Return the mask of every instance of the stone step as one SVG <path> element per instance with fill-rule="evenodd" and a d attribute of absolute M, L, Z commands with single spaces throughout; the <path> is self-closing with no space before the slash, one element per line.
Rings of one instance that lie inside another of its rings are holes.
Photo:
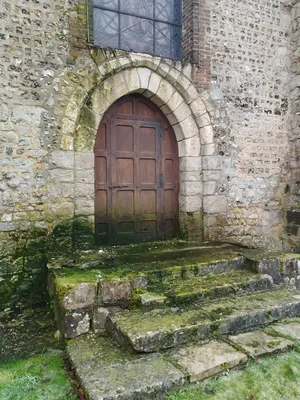
<path fill-rule="evenodd" d="M 259 327 L 286 318 L 300 316 L 300 292 L 286 289 L 281 289 L 268 292 L 251 294 L 231 299 L 223 299 L 221 303 L 217 301 L 198 307 L 156 309 L 146 313 L 140 310 L 118 312 L 114 315 L 109 315 L 107 319 L 106 328 L 118 343 L 135 351 L 147 353 L 178 346 L 184 344 L 226 334 L 230 334 Z"/>
<path fill-rule="evenodd" d="M 242 270 L 230 270 L 225 273 L 215 275 L 211 274 L 204 276 L 182 277 L 179 279 L 173 276 L 163 279 L 159 283 L 149 280 L 148 287 L 149 291 L 141 294 L 137 300 L 145 310 L 149 310 L 166 306 L 176 306 L 192 304 L 200 304 L 213 299 L 224 297 L 234 297 L 238 295 L 242 295 L 253 292 L 271 290 L 273 286 L 272 278 L 265 276 L 261 276 L 253 271 L 246 268 Z"/>
<path fill-rule="evenodd" d="M 72 365 L 76 372 L 77 377 L 89 400 L 139 400 L 161 399 L 172 387 L 182 385 L 185 381 L 185 377 L 183 373 L 158 353 L 145 356 L 146 355 L 131 354 L 127 352 L 110 339 L 104 336 L 86 335 L 86 336 L 74 339 L 67 344 L 67 353 Z"/>
<path fill-rule="evenodd" d="M 158 290 L 156 296 L 175 282 L 187 283 L 191 279 L 196 281 L 207 280 L 213 276 L 240 270 L 247 267 L 247 260 L 240 252 L 239 248 L 225 244 L 211 245 L 207 243 L 200 246 L 184 242 L 171 242 L 142 245 L 142 250 L 147 256 L 151 255 L 150 260 L 143 262 L 138 257 L 141 246 L 121 246 L 121 247 L 80 252 L 70 259 L 57 258 L 50 261 L 48 265 L 48 288 L 53 304 L 57 322 L 62 335 L 68 339 L 88 332 L 91 327 L 104 325 L 99 320 L 99 307 L 102 320 L 106 312 L 113 312 L 119 307 L 125 309 L 134 306 L 142 293 L 147 294 L 148 288 L 152 291 Z M 186 294 L 182 296 L 180 290 L 177 297 L 190 302 L 201 298 L 202 294 L 207 297 L 213 296 L 213 288 L 206 291 L 202 288 L 188 298 Z M 216 295 L 220 295 L 223 289 L 225 294 L 234 290 L 233 285 L 231 288 L 217 289 Z M 265 279 L 256 283 L 261 286 L 269 284 Z M 128 261 L 133 257 L 132 264 Z M 160 305 L 164 306 L 164 299 Z M 154 252 L 152 247 L 157 247 Z M 153 296 L 151 302 L 153 308 Z M 154 262 L 152 259 L 158 257 Z M 251 284 L 247 286 L 250 290 Z M 163 254 L 162 259 L 158 258 Z"/>
<path fill-rule="evenodd" d="M 280 351 L 286 351 L 300 339 L 300 325 L 299 320 L 288 320 L 283 323 L 271 325 L 264 330 L 253 331 L 232 336 L 227 336 L 205 343 L 199 343 L 171 349 L 159 353 L 145 354 L 131 353 L 117 344 L 105 334 L 97 335 L 91 334 L 80 337 L 67 342 L 66 351 L 72 365 L 88 399 L 93 400 L 156 400 L 164 398 L 166 392 L 175 387 L 199 381 L 216 375 L 235 367 L 244 366 L 249 357 L 254 358 Z"/>
<path fill-rule="evenodd" d="M 145 243 L 134 244 L 123 246 L 107 246 L 99 249 L 84 251 L 80 251 L 74 254 L 74 258 L 79 263 L 92 266 L 101 266 L 104 259 L 106 266 L 112 267 L 117 264 L 127 265 L 142 264 L 146 265 L 150 263 L 157 262 L 161 263 L 165 261 L 173 262 L 172 261 L 195 258 L 200 259 L 204 262 L 208 262 L 212 259 L 231 259 L 233 254 L 243 254 L 243 248 L 230 244 L 218 242 L 211 242 L 195 243 L 174 239 L 176 240 Z"/>

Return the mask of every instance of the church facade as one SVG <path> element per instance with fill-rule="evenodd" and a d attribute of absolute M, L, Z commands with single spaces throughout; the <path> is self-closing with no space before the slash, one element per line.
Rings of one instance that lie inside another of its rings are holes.
<path fill-rule="evenodd" d="M 94 245 L 120 244 L 180 237 L 195 241 L 213 240 L 286 251 L 299 251 L 300 138 L 300 2 L 273 0 L 202 0 L 141 0 L 137 1 L 73 0 L 62 2 L 58 0 L 3 1 L 0 5 L 0 52 L 0 129 L 1 133 L 0 206 L 1 211 L 0 232 L 0 292 L 5 302 L 16 302 L 26 296 L 39 298 L 48 256 L 89 248 Z"/>

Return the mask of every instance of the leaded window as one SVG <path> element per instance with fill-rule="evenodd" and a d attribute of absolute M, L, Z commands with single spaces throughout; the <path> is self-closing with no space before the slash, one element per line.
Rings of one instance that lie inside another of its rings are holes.
<path fill-rule="evenodd" d="M 163 57 L 174 59 L 181 59 L 181 22 L 182 18 L 181 9 L 181 0 L 90 0 L 89 20 L 90 22 L 89 37 L 89 41 L 98 47 L 107 47 L 126 50 L 153 54 Z"/>

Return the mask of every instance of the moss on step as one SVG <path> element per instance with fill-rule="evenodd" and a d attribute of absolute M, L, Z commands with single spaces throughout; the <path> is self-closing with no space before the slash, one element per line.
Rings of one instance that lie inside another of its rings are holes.
<path fill-rule="evenodd" d="M 124 349 L 108 336 L 108 334 L 103 333 L 97 335 L 91 334 L 76 338 L 68 341 L 66 349 L 68 354 L 72 361 L 79 365 L 89 361 L 91 363 L 96 362 L 100 363 L 103 367 L 116 364 L 117 363 L 123 363 L 141 358 L 141 356 L 129 352 Z"/>
<path fill-rule="evenodd" d="M 281 301 L 290 299 L 291 293 L 289 290 L 276 291 L 264 293 L 257 293 L 240 297 L 236 299 L 228 299 L 221 302 L 216 301 L 204 306 L 193 309 L 177 309 L 173 312 L 169 309 L 154 310 L 147 313 L 136 311 L 120 313 L 114 317 L 114 321 L 119 329 L 131 335 L 133 334 L 142 335 L 149 331 L 162 330 L 168 331 L 177 328 L 208 322 L 214 322 L 222 319 L 227 316 L 240 315 L 246 312 L 250 313 L 256 309 L 265 309 L 281 302 Z"/>
<path fill-rule="evenodd" d="M 211 289 L 225 285 L 228 286 L 244 288 L 252 281 L 259 278 L 259 274 L 246 269 L 241 270 L 232 270 L 225 273 L 215 275 L 213 274 L 209 274 L 205 276 L 190 276 L 185 278 L 179 279 L 175 276 L 166 277 L 160 284 L 156 282 L 152 285 L 149 285 L 152 291 L 162 292 L 167 292 L 171 295 L 182 296 L 199 292 L 205 293 Z"/>
<path fill-rule="evenodd" d="M 223 271 L 236 265 L 243 265 L 243 258 L 238 256 L 236 252 L 228 251 L 228 245 L 222 245 L 217 249 L 213 246 L 195 246 L 183 241 L 177 241 L 141 244 L 137 245 L 122 246 L 106 248 L 75 253 L 72 258 L 64 258 L 62 257 L 52 260 L 48 267 L 54 277 L 54 282 L 59 300 L 62 300 L 65 294 L 69 293 L 75 286 L 83 282 L 90 283 L 94 283 L 112 280 L 132 280 L 136 277 L 145 276 L 152 287 L 150 290 L 159 293 L 168 290 L 179 277 L 182 280 L 200 275 L 210 268 Z M 149 251 L 151 257 L 155 254 L 173 254 L 172 250 L 188 250 L 184 258 L 142 263 L 131 263 L 123 260 L 128 259 L 135 254 L 137 261 L 143 250 L 149 257 Z M 189 252 L 196 249 L 197 251 L 200 249 L 203 254 L 191 257 Z M 135 292 L 133 292 L 132 304 L 138 304 L 139 297 L 134 298 Z M 151 253 L 153 247 L 155 252 Z M 223 250 L 227 248 L 227 252 Z"/>

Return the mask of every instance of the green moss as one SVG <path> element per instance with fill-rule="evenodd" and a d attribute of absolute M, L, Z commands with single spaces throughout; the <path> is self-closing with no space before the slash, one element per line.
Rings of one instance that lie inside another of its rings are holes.
<path fill-rule="evenodd" d="M 71 355 L 72 360 L 79 365 L 88 361 L 91 363 L 94 361 L 98 361 L 104 367 L 111 364 L 120 363 L 137 359 L 139 356 L 126 351 L 105 333 L 97 335 L 92 334 L 68 341 L 67 346 L 67 351 L 69 355 Z"/>
<path fill-rule="evenodd" d="M 280 256 L 281 261 L 283 262 L 287 260 L 300 260 L 300 254 L 290 253 L 285 253 Z"/>
<path fill-rule="evenodd" d="M 252 341 L 249 343 L 247 343 L 247 345 L 252 347 L 255 348 L 259 347 L 261 344 L 260 342 L 256 341 Z"/>
<path fill-rule="evenodd" d="M 73 234 L 76 235 L 89 235 L 93 236 L 94 234 L 94 224 L 89 217 L 78 217 L 74 219 L 72 229 L 73 227 Z"/>
<path fill-rule="evenodd" d="M 267 343 L 267 347 L 272 348 L 274 348 L 281 344 L 281 340 L 277 340 L 272 341 L 268 341 Z"/>
<path fill-rule="evenodd" d="M 96 116 L 93 111 L 86 107 L 83 107 L 80 116 L 80 123 L 84 124 L 83 125 L 93 129 L 97 129 L 98 127 L 99 122 L 100 121 L 96 120 Z"/>
<path fill-rule="evenodd" d="M 132 334 L 137 333 L 141 334 L 145 333 L 149 330 L 162 330 L 167 332 L 171 329 L 183 327 L 196 326 L 203 323 L 215 322 L 229 316 L 237 316 L 241 313 L 251 312 L 255 309 L 264 309 L 277 303 L 282 299 L 289 299 L 290 292 L 287 289 L 279 292 L 259 293 L 252 294 L 244 297 L 240 297 L 237 302 L 235 299 L 229 299 L 223 300 L 221 304 L 217 302 L 213 302 L 194 309 L 189 307 L 185 310 L 180 310 L 177 312 L 173 312 L 169 309 L 154 310 L 147 313 L 139 311 L 133 311 L 129 314 L 119 314 L 117 317 L 117 325 L 125 332 Z"/>
<path fill-rule="evenodd" d="M 59 302 L 61 302 L 65 296 L 67 294 L 72 291 L 72 289 L 78 285 L 83 282 L 96 284 L 102 277 L 98 270 L 93 270 L 83 271 L 76 269 L 64 269 L 60 273 L 56 273 L 54 278 L 55 290 L 57 294 Z"/>
<path fill-rule="evenodd" d="M 135 307 L 140 305 L 141 301 L 140 299 L 140 295 L 146 293 L 147 291 L 148 290 L 141 288 L 137 287 L 132 289 L 130 299 L 130 304 L 131 308 L 135 308 Z"/>

